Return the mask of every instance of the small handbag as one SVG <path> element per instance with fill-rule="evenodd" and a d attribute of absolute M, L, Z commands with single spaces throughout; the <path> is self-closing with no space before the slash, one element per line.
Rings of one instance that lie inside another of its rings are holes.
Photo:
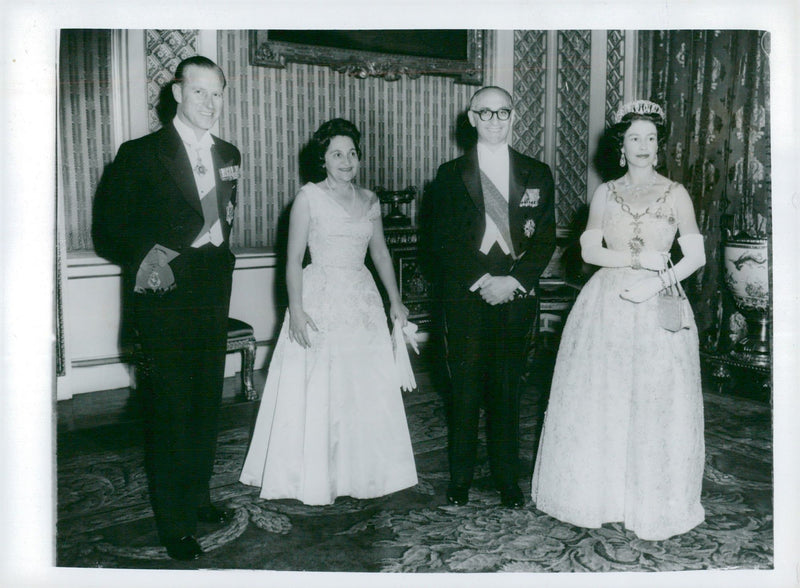
<path fill-rule="evenodd" d="M 692 311 L 684 290 L 675 273 L 673 262 L 669 258 L 667 268 L 660 273 L 660 277 L 671 284 L 658 294 L 658 316 L 660 326 L 668 331 L 675 332 L 685 328 L 689 328 L 691 324 Z"/>

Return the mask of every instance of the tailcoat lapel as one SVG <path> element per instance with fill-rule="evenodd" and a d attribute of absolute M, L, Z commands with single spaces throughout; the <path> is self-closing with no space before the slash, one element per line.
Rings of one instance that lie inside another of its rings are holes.
<path fill-rule="evenodd" d="M 203 218 L 202 207 L 194 178 L 191 163 L 178 133 L 170 123 L 164 130 L 158 153 L 158 156 L 179 188 L 186 202 Z"/>
<path fill-rule="evenodd" d="M 472 201 L 478 209 L 481 215 L 485 214 L 485 209 L 480 176 L 477 148 L 473 148 L 465 154 L 462 160 L 461 174 L 462 180 Z"/>

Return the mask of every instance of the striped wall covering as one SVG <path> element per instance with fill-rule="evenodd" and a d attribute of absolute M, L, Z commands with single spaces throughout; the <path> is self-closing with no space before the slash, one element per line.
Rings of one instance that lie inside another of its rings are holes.
<path fill-rule="evenodd" d="M 58 96 L 60 147 L 58 162 L 62 179 L 66 244 L 68 250 L 92 250 L 91 231 L 91 209 L 93 196 L 105 165 L 114 158 L 111 117 L 111 98 L 110 94 L 111 34 L 109 30 L 63 30 L 61 35 Z"/>
<path fill-rule="evenodd" d="M 249 66 L 248 30 L 226 30 L 217 32 L 217 60 L 227 76 L 226 109 L 219 123 L 221 136 L 239 146 L 244 157 L 233 241 L 235 247 L 259 248 L 276 246 L 277 220 L 301 186 L 298 154 L 320 123 L 337 116 L 352 120 L 362 132 L 362 167 L 358 181 L 367 188 L 379 186 L 395 190 L 415 186 L 420 196 L 441 163 L 458 155 L 456 120 L 465 110 L 475 87 L 456 83 L 451 77 L 429 76 L 388 82 L 381 78 L 357 79 L 323 66 L 289 63 L 285 69 Z M 558 88 L 547 88 L 545 54 L 547 43 L 545 31 L 515 31 L 515 91 L 519 110 L 513 138 L 514 146 L 531 156 L 543 158 L 545 147 L 545 101 L 557 99 L 555 144 L 557 184 L 559 188 L 558 226 L 566 226 L 585 191 L 588 146 L 585 125 L 588 102 L 588 31 L 558 32 Z M 91 201 L 104 166 L 113 158 L 109 88 L 111 55 L 110 31 L 73 31 L 62 43 L 60 92 L 61 164 L 67 251 L 91 250 Z M 158 126 L 152 111 L 158 88 L 178 60 L 196 51 L 197 30 L 147 30 L 146 34 L 147 104 L 151 131 Z M 619 91 L 619 53 L 621 41 L 613 30 L 609 39 L 609 92 Z M 415 219 L 417 204 L 411 202 L 404 211 Z"/>
<path fill-rule="evenodd" d="M 299 152 L 320 124 L 332 118 L 341 117 L 351 120 L 362 132 L 362 166 L 358 179 L 361 186 L 401 189 L 413 184 L 421 194 L 425 183 L 433 179 L 439 164 L 459 154 L 454 138 L 456 117 L 464 110 L 475 87 L 456 83 L 451 78 L 431 76 L 388 82 L 378 78 L 357 79 L 333 71 L 328 67 L 291 63 L 284 69 L 249 66 L 247 31 L 219 31 L 218 36 L 219 63 L 227 75 L 226 111 L 220 121 L 220 135 L 238 146 L 243 154 L 240 197 L 233 239 L 235 245 L 245 247 L 274 246 L 277 219 L 301 186 L 298 163 Z M 414 218 L 416 207 L 412 204 L 408 213 Z"/>

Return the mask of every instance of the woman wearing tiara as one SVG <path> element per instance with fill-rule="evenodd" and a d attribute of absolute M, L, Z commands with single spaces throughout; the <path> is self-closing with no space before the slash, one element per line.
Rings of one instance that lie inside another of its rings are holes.
<path fill-rule="evenodd" d="M 373 499 L 417 484 L 415 465 L 384 307 L 371 274 L 364 264 L 367 249 L 390 299 L 390 317 L 404 325 L 409 312 L 401 301 L 390 256 L 384 239 L 379 201 L 373 192 L 354 185 L 360 162 L 359 132 L 351 122 L 335 118 L 323 124 L 314 134 L 309 147 L 317 154 L 323 181 L 303 185 L 292 206 L 288 239 L 287 280 L 289 306 L 270 366 L 251 443 L 239 481 L 261 487 L 260 496 L 268 499 L 293 498 L 312 505 L 332 504 L 338 495 Z M 311 254 L 311 265 L 301 268 L 307 245 Z"/>
<path fill-rule="evenodd" d="M 700 500 L 704 461 L 704 429 L 697 329 L 692 316 L 687 327 L 672 333 L 659 325 L 657 294 L 674 282 L 687 278 L 705 263 L 704 242 L 697 225 L 692 202 L 685 188 L 656 172 L 657 152 L 664 128 L 664 113 L 660 106 L 648 101 L 637 101 L 621 106 L 609 131 L 619 147 L 620 166 L 627 170 L 620 179 L 602 184 L 591 199 L 587 228 L 580 239 L 584 261 L 601 267 L 584 286 L 566 322 L 561 341 L 532 482 L 532 497 L 538 509 L 564 522 L 593 529 L 609 522 L 621 522 L 641 539 L 660 540 L 689 531 L 705 519 Z M 664 272 L 676 232 L 683 257 L 670 271 Z"/>

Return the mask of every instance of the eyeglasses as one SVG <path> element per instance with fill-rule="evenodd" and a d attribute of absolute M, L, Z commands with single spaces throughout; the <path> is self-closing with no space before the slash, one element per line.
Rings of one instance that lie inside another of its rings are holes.
<path fill-rule="evenodd" d="M 486 109 L 478 110 L 471 110 L 471 112 L 476 113 L 482 122 L 490 121 L 496 114 L 498 121 L 505 121 L 509 119 L 513 110 L 507 109 L 503 109 L 495 110 Z"/>

